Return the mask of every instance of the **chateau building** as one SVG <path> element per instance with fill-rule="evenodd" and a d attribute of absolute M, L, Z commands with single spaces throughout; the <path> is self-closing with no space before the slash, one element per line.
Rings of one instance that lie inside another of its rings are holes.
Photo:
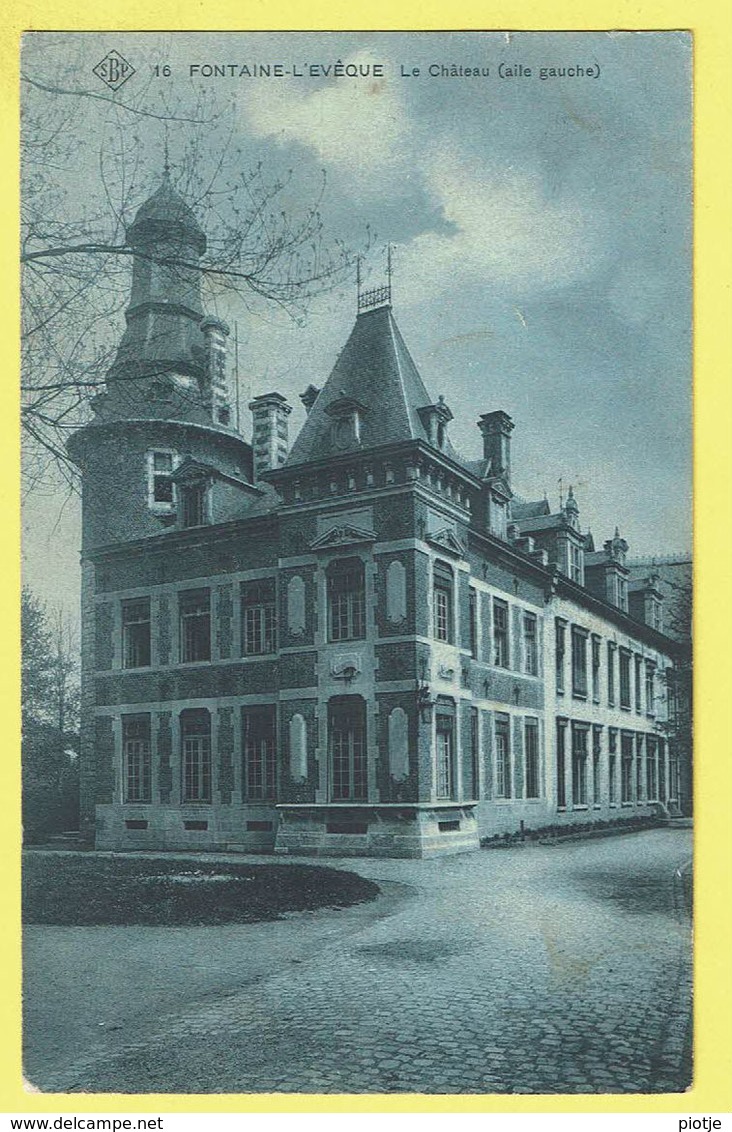
<path fill-rule="evenodd" d="M 226 379 L 226 325 L 203 312 L 197 266 L 207 244 L 204 233 L 167 176 L 127 231 L 134 267 L 127 328 L 92 419 L 68 444 L 83 481 L 82 614 L 82 810 L 99 848 L 217 849 L 343 855 L 427 856 L 476 849 L 480 839 L 514 831 L 679 809 L 684 754 L 673 735 L 673 672 L 679 645 L 663 633 L 663 596 L 651 573 L 629 584 L 628 547 L 617 531 L 598 550 L 583 529 L 572 489 L 560 509 L 516 498 L 511 488 L 511 418 L 499 408 L 479 416 L 481 459 L 465 460 L 450 442 L 450 407 L 429 396 L 395 321 L 389 287 L 359 293 L 356 323 L 326 382 L 302 393 L 307 421 L 289 446 L 289 403 L 277 392 L 262 392 L 251 400 L 252 443 L 235 428 Z"/>

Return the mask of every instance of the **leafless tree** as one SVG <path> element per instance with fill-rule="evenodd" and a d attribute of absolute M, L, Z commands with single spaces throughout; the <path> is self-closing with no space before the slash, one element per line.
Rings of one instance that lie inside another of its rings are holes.
<path fill-rule="evenodd" d="M 115 95 L 80 87 L 71 76 L 79 72 L 67 63 L 56 66 L 52 79 L 27 66 L 23 71 L 24 103 L 22 139 L 23 183 L 21 212 L 22 312 L 22 417 L 26 490 L 76 481 L 65 451 L 66 437 L 88 418 L 90 398 L 102 388 L 121 332 L 121 316 L 128 294 L 132 250 L 124 237 L 135 210 L 155 186 L 155 175 L 163 172 L 162 147 L 169 134 L 175 154 L 172 181 L 197 214 L 207 234 L 207 249 L 200 265 L 179 261 L 181 271 L 199 270 L 207 309 L 244 307 L 253 313 L 273 303 L 301 320 L 315 296 L 341 282 L 353 259 L 343 244 L 325 238 L 320 212 L 325 182 L 312 189 L 308 203 L 297 207 L 293 171 L 268 177 L 261 164 L 244 170 L 227 111 L 215 108 L 203 95 L 192 96 L 184 111 L 153 99 L 145 83 L 127 95 L 125 87 Z M 74 172 L 80 161 L 89 171 L 89 194 L 79 194 Z M 97 124 L 95 161 L 91 164 L 88 119 L 92 107 Z"/>

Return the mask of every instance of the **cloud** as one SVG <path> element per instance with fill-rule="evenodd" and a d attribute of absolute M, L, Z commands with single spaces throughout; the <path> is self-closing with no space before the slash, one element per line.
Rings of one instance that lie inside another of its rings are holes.
<path fill-rule="evenodd" d="M 563 288 L 594 273 L 606 256 L 606 218 L 594 207 L 590 209 L 568 192 L 549 195 L 541 171 L 534 166 L 494 166 L 470 157 L 453 147 L 436 144 L 420 163 L 425 185 L 444 222 L 440 231 L 432 230 L 418 235 L 399 251 L 399 271 L 416 284 L 410 298 L 418 302 L 454 283 L 487 281 L 518 297 Z"/>
<path fill-rule="evenodd" d="M 342 77 L 303 97 L 303 87 L 294 80 L 273 88 L 267 99 L 253 98 L 244 106 L 249 127 L 256 136 L 270 137 L 282 143 L 295 142 L 310 147 L 326 165 L 352 177 L 351 190 L 370 191 L 364 175 L 391 173 L 403 165 L 410 125 L 397 84 L 386 80 Z M 342 61 L 351 64 L 372 64 L 379 61 L 368 51 L 361 51 Z"/>

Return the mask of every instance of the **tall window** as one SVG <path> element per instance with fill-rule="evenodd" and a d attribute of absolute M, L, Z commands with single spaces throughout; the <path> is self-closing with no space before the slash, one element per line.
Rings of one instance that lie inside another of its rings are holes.
<path fill-rule="evenodd" d="M 122 660 L 124 668 L 136 668 L 149 666 L 151 662 L 151 631 L 150 600 L 146 598 L 139 600 L 124 602 L 122 606 Z"/>
<path fill-rule="evenodd" d="M 206 485 L 202 483 L 185 485 L 182 489 L 182 526 L 188 528 L 203 525 L 206 521 Z"/>
<path fill-rule="evenodd" d="M 617 804 L 617 730 L 611 727 L 608 731 L 608 764 L 609 786 L 609 801 L 611 805 Z"/>
<path fill-rule="evenodd" d="M 593 739 L 592 766 L 592 783 L 593 805 L 599 805 L 601 801 L 601 743 L 602 727 L 594 726 L 592 734 Z"/>
<path fill-rule="evenodd" d="M 572 691 L 574 696 L 586 697 L 587 693 L 587 632 L 573 626 L 571 636 L 572 660 Z"/>
<path fill-rule="evenodd" d="M 572 742 L 573 806 L 587 805 L 587 789 L 588 727 L 573 724 L 572 731 Z"/>
<path fill-rule="evenodd" d="M 570 576 L 573 581 L 579 584 L 583 584 L 583 572 L 582 551 L 580 547 L 573 544 L 570 547 Z"/>
<path fill-rule="evenodd" d="M 618 605 L 620 609 L 627 612 L 628 610 L 628 586 L 627 579 L 625 578 L 618 577 L 618 590 Z"/>
<path fill-rule="evenodd" d="M 607 697 L 609 706 L 615 706 L 615 671 L 616 647 L 614 643 L 608 641 L 607 650 Z"/>
<path fill-rule="evenodd" d="M 122 716 L 122 733 L 125 789 L 125 801 L 131 803 L 148 803 L 152 801 L 151 780 L 151 730 L 149 714 Z"/>
<path fill-rule="evenodd" d="M 499 667 L 509 668 L 509 639 L 508 616 L 508 607 L 506 603 L 494 598 L 493 606 L 494 664 Z"/>
<path fill-rule="evenodd" d="M 644 797 L 646 783 L 644 781 L 644 737 L 640 734 L 636 734 L 636 801 L 640 803 Z"/>
<path fill-rule="evenodd" d="M 274 652 L 276 648 L 276 616 L 275 583 L 273 578 L 259 581 L 242 583 L 241 606 L 242 655 L 261 655 Z"/>
<path fill-rule="evenodd" d="M 152 509 L 162 511 L 171 511 L 174 504 L 174 488 L 172 476 L 175 466 L 175 454 L 170 451 L 156 451 L 148 452 L 148 503 Z"/>
<path fill-rule="evenodd" d="M 345 641 L 363 638 L 365 634 L 365 577 L 364 564 L 360 559 L 352 558 L 333 563 L 327 572 L 329 637 L 330 641 Z"/>
<path fill-rule="evenodd" d="M 567 722 L 562 720 L 557 720 L 556 750 L 557 788 L 557 804 L 559 809 L 566 809 L 566 738 Z"/>
<path fill-rule="evenodd" d="M 332 801 L 365 801 L 367 796 L 366 707 L 364 702 L 359 696 L 332 701 L 329 706 L 329 739 L 332 785 Z"/>
<path fill-rule="evenodd" d="M 661 802 L 665 803 L 670 795 L 671 784 L 669 781 L 669 791 L 667 795 L 665 744 L 662 739 L 658 739 L 658 768 L 659 790 L 658 797 Z"/>
<path fill-rule="evenodd" d="M 276 790 L 276 737 L 275 710 L 274 706 L 253 708 L 242 709 L 242 729 L 244 760 L 243 777 L 246 798 L 251 801 L 256 800 L 271 800 L 275 798 Z"/>
<path fill-rule="evenodd" d="M 475 590 L 471 588 L 469 590 L 469 644 L 470 652 L 472 657 L 477 657 L 478 647 L 477 603 L 477 594 Z"/>
<path fill-rule="evenodd" d="M 621 803 L 628 803 L 632 802 L 633 787 L 633 734 L 622 733 L 621 738 Z"/>
<path fill-rule="evenodd" d="M 647 799 L 649 802 L 658 800 L 657 756 L 657 741 L 655 736 L 648 736 L 647 745 L 646 770 L 647 790 Z"/>
<path fill-rule="evenodd" d="M 433 601 L 434 635 L 437 640 L 445 642 L 452 642 L 453 638 L 453 576 L 451 568 L 444 563 L 436 562 L 434 567 L 433 586 Z"/>
<path fill-rule="evenodd" d="M 556 690 L 559 694 L 564 692 L 565 684 L 566 635 L 566 624 L 558 619 L 555 623 L 555 658 L 556 680 Z"/>
<path fill-rule="evenodd" d="M 620 693 L 620 707 L 629 709 L 631 705 L 631 686 L 630 667 L 631 657 L 629 653 L 621 649 L 619 655 Z"/>
<path fill-rule="evenodd" d="M 538 675 L 538 670 L 537 617 L 532 614 L 524 614 L 523 619 L 524 667 L 525 672 L 530 675 Z"/>
<path fill-rule="evenodd" d="M 450 711 L 438 708 L 436 719 L 436 796 L 440 799 L 449 799 L 453 797 L 454 783 L 454 716 Z"/>
<path fill-rule="evenodd" d="M 185 663 L 210 660 L 211 654 L 211 639 L 210 594 L 208 590 L 182 591 L 179 595 L 180 650 L 181 661 Z"/>
<path fill-rule="evenodd" d="M 184 802 L 211 802 L 211 730 L 210 713 L 205 709 L 187 709 L 181 713 L 180 720 L 182 753 L 183 781 L 182 797 Z"/>
<path fill-rule="evenodd" d="M 600 699 L 600 684 L 601 642 L 599 637 L 593 635 L 591 645 L 592 667 L 592 694 L 594 703 L 599 703 Z"/>
<path fill-rule="evenodd" d="M 511 784 L 510 735 L 510 717 L 498 712 L 495 717 L 495 792 L 497 798 L 510 798 L 512 789 Z"/>
<path fill-rule="evenodd" d="M 525 773 L 525 798 L 538 798 L 540 794 L 539 740 L 538 720 L 534 719 L 525 720 L 524 735 Z"/>
<path fill-rule="evenodd" d="M 470 739 L 471 761 L 472 787 L 472 798 L 478 799 L 480 792 L 480 782 L 479 761 L 480 755 L 479 732 L 479 709 L 471 706 L 470 715 Z"/>
<path fill-rule="evenodd" d="M 645 687 L 646 713 L 652 716 L 655 712 L 654 677 L 655 673 L 655 665 L 649 661 L 645 667 Z"/>
<path fill-rule="evenodd" d="M 638 713 L 642 712 L 642 703 L 643 681 L 642 671 L 643 669 L 643 661 L 641 656 L 635 655 L 635 709 Z"/>

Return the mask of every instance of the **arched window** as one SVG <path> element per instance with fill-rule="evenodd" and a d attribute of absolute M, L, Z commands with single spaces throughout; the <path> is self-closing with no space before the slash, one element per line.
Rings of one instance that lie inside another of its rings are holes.
<path fill-rule="evenodd" d="M 453 574 L 451 569 L 447 564 L 437 561 L 434 566 L 433 585 L 433 597 L 434 637 L 440 641 L 452 643 L 454 634 L 453 585 Z"/>
<path fill-rule="evenodd" d="M 211 802 L 211 725 L 210 714 L 207 709 L 187 709 L 180 714 L 180 722 L 182 757 L 182 798 L 184 802 Z"/>
<path fill-rule="evenodd" d="M 330 701 L 329 708 L 329 749 L 331 769 L 331 801 L 366 801 L 368 792 L 365 701 L 360 697 L 341 697 Z"/>
<path fill-rule="evenodd" d="M 337 642 L 359 639 L 365 637 L 365 572 L 362 560 L 354 558 L 335 561 L 329 566 L 327 575 L 329 640 Z"/>
<path fill-rule="evenodd" d="M 247 800 L 271 800 L 275 798 L 276 790 L 276 749 L 275 710 L 273 705 L 242 709 L 242 726 L 244 757 L 243 778 Z"/>

